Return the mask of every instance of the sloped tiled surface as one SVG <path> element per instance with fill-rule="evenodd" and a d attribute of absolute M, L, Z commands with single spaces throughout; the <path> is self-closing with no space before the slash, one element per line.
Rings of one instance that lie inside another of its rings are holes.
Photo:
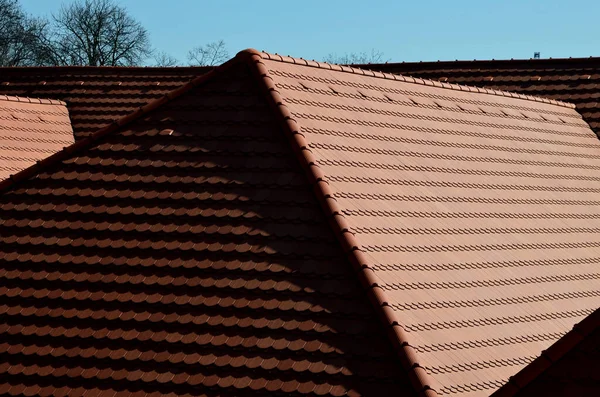
<path fill-rule="evenodd" d="M 1 181 L 18 172 L 49 156 L 74 142 L 73 133 L 70 122 L 68 111 L 64 103 L 57 101 L 10 97 L 0 94 L 0 181 Z"/>
<path fill-rule="evenodd" d="M 517 391 L 514 395 L 519 397 L 536 396 L 562 397 L 579 396 L 593 396 L 600 395 L 600 308 L 586 319 L 575 329 L 556 344 L 551 347 L 545 354 L 546 359 L 554 359 L 554 356 L 559 353 L 566 353 L 553 363 L 539 375 L 535 377 L 531 383 Z M 569 350 L 565 352 L 561 344 L 569 344 Z M 573 348 L 570 341 L 566 341 L 567 337 L 577 342 Z"/>
<path fill-rule="evenodd" d="M 186 83 L 194 77 L 207 72 L 210 68 L 199 67 L 167 68 L 123 68 L 101 67 L 43 67 L 39 68 L 0 68 L 0 94 L 19 96 L 60 99 L 67 102 L 76 139 L 87 136 L 114 121 L 132 112 L 138 108 L 164 95 Z"/>
<path fill-rule="evenodd" d="M 600 395 L 600 327 L 594 333 L 546 372 L 536 379 L 533 383 L 515 395 L 519 397 L 536 396 L 561 397 L 582 396 L 593 396 Z"/>
<path fill-rule="evenodd" d="M 288 109 L 301 128 L 363 252 L 367 255 L 395 312 L 431 376 L 440 383 L 439 395 L 489 395 L 581 320 L 600 305 L 600 210 L 600 175 L 600 142 L 575 110 L 565 107 L 495 95 L 473 93 L 302 66 L 264 59 Z"/>
<path fill-rule="evenodd" d="M 107 136 L 90 149 L 0 196 L 0 395 L 137 395 L 275 396 L 328 395 L 403 396 L 412 394 L 392 348 L 320 209 L 287 140 L 242 65 L 163 106 L 114 135 Z"/>
<path fill-rule="evenodd" d="M 600 58 L 583 58 L 579 59 L 552 59 L 534 60 L 431 62 L 387 64 L 383 65 L 364 65 L 369 69 L 408 75 L 460 84 L 503 90 L 565 101 L 576 104 L 578 110 L 596 133 L 600 134 L 600 107 L 598 103 L 600 96 Z"/>

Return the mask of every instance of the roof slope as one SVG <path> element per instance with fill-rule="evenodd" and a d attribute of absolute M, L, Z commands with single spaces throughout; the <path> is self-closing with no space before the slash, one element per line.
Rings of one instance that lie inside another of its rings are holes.
<path fill-rule="evenodd" d="M 133 115 L 124 128 L 111 127 L 15 178 L 13 188 L 0 199 L 0 219 L 7 219 L 3 228 L 6 274 L 5 309 L 14 321 L 5 356 L 10 391 L 31 393 L 45 381 L 51 387 L 188 392 L 199 381 L 204 394 L 250 393 L 250 389 L 326 393 L 353 392 L 378 395 L 410 394 L 408 380 L 419 394 L 489 395 L 600 305 L 597 171 L 600 167 L 599 142 L 571 105 L 541 99 L 382 75 L 248 51 L 202 80 L 198 88 L 169 103 L 145 108 Z M 211 339 L 195 338 L 196 354 L 186 360 L 189 346 L 181 337 L 197 327 Z M 248 66 L 267 100 L 244 86 L 249 77 L 233 79 L 233 70 L 245 74 Z M 48 353 L 62 358 L 65 368 L 39 367 L 37 355 Z M 52 317 L 85 320 L 64 333 Z M 384 341 L 382 328 L 373 320 L 378 313 L 393 344 Z M 322 365 L 332 352 L 340 359 L 333 368 Z M 32 334 L 43 349 L 20 342 Z M 283 265 L 277 276 L 267 260 Z M 318 350 L 308 342 L 308 335 L 318 337 Z M 155 365 L 166 360 L 178 365 L 173 368 Z M 391 355 L 393 345 L 404 368 Z M 347 258 L 358 272 L 352 276 Z M 345 336 L 356 327 L 359 336 Z M 333 342 L 343 346 L 331 352 Z M 357 277 L 367 292 L 358 289 Z"/>
<path fill-rule="evenodd" d="M 69 113 L 64 103 L 60 101 L 10 97 L 0 94 L 0 181 L 26 168 L 58 151 L 74 142 L 73 134 L 69 118 Z"/>
<path fill-rule="evenodd" d="M 67 102 L 76 139 L 90 134 L 146 104 L 181 86 L 196 76 L 206 73 L 212 68 L 204 67 L 153 68 L 130 67 L 21 67 L 17 68 L 0 68 L 0 94 L 16 96 L 55 98 Z"/>
<path fill-rule="evenodd" d="M 454 83 L 516 92 L 570 102 L 576 104 L 578 110 L 596 133 L 600 135 L 600 108 L 599 104 L 600 94 L 600 58 L 588 58 L 509 60 L 475 61 L 460 61 L 399 63 L 364 65 L 365 68 L 385 72 L 402 74 Z"/>
<path fill-rule="evenodd" d="M 276 57 L 263 60 L 283 101 L 287 105 L 334 196 L 365 264 L 373 269 L 388 302 L 429 374 L 441 385 L 435 387 L 439 394 L 489 395 L 600 304 L 598 219 L 600 152 L 600 142 L 574 109 L 537 100 L 526 100 L 499 93 L 477 93 L 458 87 L 446 89 L 404 77 L 369 78 L 360 73 L 342 73 L 321 67 L 300 67 L 293 60 Z"/>
<path fill-rule="evenodd" d="M 373 309 L 336 240 L 299 164 L 246 63 L 235 61 L 171 95 L 180 96 L 151 111 L 152 104 L 130 118 L 128 124 L 99 132 L 91 139 L 83 140 L 36 168 L 38 176 L 24 181 L 21 173 L 0 200 L 0 394 L 23 395 L 130 395 L 283 396 L 320 395 L 415 396 Z"/>
<path fill-rule="evenodd" d="M 559 397 L 600 395 L 600 308 L 578 324 L 568 333 L 544 352 L 541 356 L 511 379 L 511 381 L 495 393 L 494 397 L 525 396 L 552 396 Z"/>

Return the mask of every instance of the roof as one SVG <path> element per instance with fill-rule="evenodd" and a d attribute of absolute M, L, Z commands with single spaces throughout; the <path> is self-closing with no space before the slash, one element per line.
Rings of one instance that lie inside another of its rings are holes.
<path fill-rule="evenodd" d="M 58 99 L 67 102 L 76 139 L 84 137 L 125 116 L 144 105 L 183 85 L 193 78 L 212 69 L 208 67 L 187 67 L 165 68 L 143 67 L 30 67 L 0 68 L 0 94 L 15 96 L 37 98 L 37 97 Z"/>
<path fill-rule="evenodd" d="M 537 395 L 556 396 L 600 395 L 600 372 L 597 367 L 600 362 L 600 308 L 579 323 L 563 337 L 549 348 L 531 364 L 524 368 L 499 390 L 495 393 L 493 397 L 510 396 L 533 396 Z"/>
<path fill-rule="evenodd" d="M 416 396 L 387 336 L 336 238 L 281 127 L 246 62 L 237 59 L 208 76 L 200 78 L 72 146 L 1 185 L 0 206 L 0 395 L 182 395 L 291 396 L 314 395 Z"/>
<path fill-rule="evenodd" d="M 0 292 L 7 336 L 0 371 L 8 372 L 3 390 L 18 394 L 88 391 L 193 394 L 292 393 L 387 395 L 490 395 L 600 305 L 598 238 L 598 139 L 570 104 L 496 91 L 475 89 L 246 51 L 232 61 L 1 184 L 0 213 L 5 284 Z"/>
<path fill-rule="evenodd" d="M 589 58 L 498 60 L 421 62 L 362 65 L 368 69 L 377 70 L 389 73 L 396 73 L 459 84 L 503 90 L 565 101 L 576 104 L 579 112 L 597 134 L 600 133 L 600 106 L 598 101 L 600 97 L 600 58 L 594 57 Z"/>
<path fill-rule="evenodd" d="M 73 134 L 69 118 L 69 114 L 64 102 L 54 100 L 11 97 L 4 95 L 0 95 L 0 146 L 2 150 L 0 154 L 0 181 L 10 177 L 10 175 L 18 172 L 49 156 L 74 142 Z"/>
<path fill-rule="evenodd" d="M 600 143 L 578 113 L 569 107 L 461 88 L 421 81 L 414 84 L 406 77 L 369 78 L 356 74 L 342 74 L 322 68 L 304 68 L 301 72 L 296 65 L 271 61 L 268 66 L 284 101 L 289 107 L 334 194 L 366 264 L 372 268 L 390 307 L 429 374 L 441 385 L 434 387 L 441 394 L 489 394 L 539 355 L 541 351 L 600 305 L 599 283 L 595 209 L 587 206 L 598 201 L 596 185 Z"/>

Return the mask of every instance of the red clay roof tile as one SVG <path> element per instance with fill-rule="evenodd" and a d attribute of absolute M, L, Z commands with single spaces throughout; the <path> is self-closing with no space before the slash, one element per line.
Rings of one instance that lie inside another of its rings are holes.
<path fill-rule="evenodd" d="M 36 324 L 47 331 L 34 337 L 19 330 L 3 335 L 11 346 L 50 346 L 64 366 L 40 356 L 40 352 L 0 354 L 0 362 L 21 362 L 20 375 L 2 378 L 15 384 L 52 385 L 52 392 L 86 393 L 100 388 L 115 395 L 137 390 L 142 394 L 217 394 L 260 395 L 270 390 L 279 395 L 358 393 L 362 395 L 413 394 L 382 329 L 323 217 L 298 164 L 265 101 L 258 92 L 245 63 L 235 61 L 217 74 L 197 80 L 168 102 L 162 101 L 81 142 L 3 186 L 7 190 L 0 199 L 3 233 L 0 267 L 16 274 L 2 281 L 7 289 L 0 297 L 8 312 L 1 322 L 13 325 Z M 210 99 L 228 100 L 217 112 L 206 112 L 190 98 Z M 46 363 L 54 370 L 43 379 L 32 363 Z M 155 135 L 153 126 L 182 133 Z M 24 286 L 35 293 L 26 299 L 21 292 Z M 158 363 L 176 364 L 178 374 Z M 388 369 L 373 373 L 368 364 Z"/>
<path fill-rule="evenodd" d="M 498 397 L 503 396 L 518 396 L 541 395 L 563 396 L 584 395 L 596 395 L 600 390 L 600 377 L 598 373 L 600 330 L 600 309 L 597 310 L 579 323 L 570 331 L 543 352 L 537 359 L 511 378 L 509 382 L 496 391 L 493 395 Z"/>
<path fill-rule="evenodd" d="M 385 293 L 379 302 L 388 302 L 393 311 L 398 311 L 398 323 L 410 334 L 409 341 L 419 350 L 422 343 L 450 343 L 449 353 L 419 354 L 425 357 L 421 362 L 440 384 L 439 393 L 489 392 L 502 384 L 515 370 L 515 366 L 524 366 L 538 354 L 538 344 L 514 343 L 499 351 L 474 345 L 470 350 L 459 351 L 450 346 L 475 338 L 484 331 L 471 330 L 474 326 L 498 337 L 527 334 L 544 321 L 550 329 L 553 319 L 567 319 L 572 323 L 586 315 L 598 305 L 597 288 L 592 290 L 591 299 L 573 297 L 567 301 L 542 294 L 541 302 L 553 302 L 558 310 L 548 311 L 546 303 L 539 305 L 540 298 L 528 299 L 533 289 L 547 294 L 548 286 L 539 283 L 553 283 L 553 290 L 559 294 L 573 290 L 572 281 L 589 280 L 592 289 L 598 276 L 585 265 L 579 265 L 580 274 L 539 268 L 540 278 L 527 267 L 519 278 L 502 278 L 502 274 L 513 275 L 516 269 L 490 266 L 481 275 L 459 271 L 462 263 L 473 261 L 479 252 L 489 256 L 493 251 L 517 260 L 540 258 L 540 250 L 593 248 L 596 242 L 582 243 L 568 235 L 552 236 L 556 242 L 548 241 L 547 230 L 555 219 L 585 219 L 589 225 L 590 215 L 557 212 L 551 207 L 513 214 L 505 210 L 505 204 L 535 203 L 543 199 L 532 196 L 537 191 L 545 191 L 543 200 L 548 200 L 548 192 L 557 191 L 556 205 L 569 204 L 568 193 L 594 192 L 594 188 L 566 188 L 535 178 L 541 170 L 532 168 L 515 179 L 520 171 L 486 167 L 474 173 L 453 169 L 452 161 L 484 161 L 495 151 L 504 155 L 490 158 L 493 162 L 534 166 L 553 165 L 563 160 L 559 156 L 569 156 L 594 162 L 598 143 L 576 112 L 524 96 L 454 86 L 450 92 L 427 90 L 425 81 L 413 80 L 407 87 L 386 81 L 365 81 L 359 86 L 352 74 L 345 79 L 331 72 L 309 67 L 301 71 L 296 67 L 263 60 L 277 90 L 275 102 L 290 104 L 290 119 L 297 123 L 289 128 L 304 134 L 308 142 L 299 145 L 310 148 L 313 154 L 307 163 L 321 166 L 323 176 L 333 191 L 324 196 L 336 197 L 356 241 L 351 244 L 366 254 L 358 263 L 376 265 L 375 273 Z M 493 220 L 487 226 L 503 239 L 502 243 L 488 243 L 484 230 L 456 234 L 456 222 L 471 218 L 484 225 L 487 217 Z M 478 309 L 466 302 L 457 303 L 454 291 L 485 288 L 491 299 L 477 304 Z M 511 146 L 508 132 L 520 130 L 514 141 L 537 142 L 546 134 L 579 138 L 567 142 L 547 142 L 551 146 L 531 148 L 522 143 Z M 435 274 L 421 271 L 428 261 L 438 266 L 455 255 L 457 268 L 440 276 L 445 281 L 431 282 Z M 478 105 L 469 116 L 458 116 L 465 108 L 458 107 L 448 117 L 430 98 Z M 419 99 L 392 105 L 365 91 L 396 92 L 401 90 Z M 522 199 L 513 192 L 499 200 L 501 212 L 485 212 L 496 199 L 485 198 L 486 190 L 501 189 L 527 193 Z M 433 245 L 424 243 L 428 238 L 419 232 L 413 237 L 409 235 L 423 228 L 423 218 L 434 219 L 439 232 L 431 237 Z M 512 242 L 500 220 L 506 219 L 531 241 Z M 356 94 L 336 99 L 342 90 L 331 89 L 330 82 L 334 77 L 344 85 L 356 84 Z M 401 221 L 408 233 L 393 234 L 372 232 Z M 522 305 L 525 316 L 505 316 L 507 305 Z M 538 219 L 541 228 L 527 231 L 526 221 L 515 224 L 515 219 Z M 454 195 L 465 192 L 465 201 L 458 196 L 434 206 L 446 190 Z M 504 108 L 517 109 L 530 115 L 508 116 L 495 111 Z M 537 115 L 560 115 L 556 124 L 545 125 Z M 514 302 L 501 303 L 508 291 L 505 287 L 525 286 L 512 293 Z M 461 182 L 451 182 L 436 172 L 461 174 Z M 464 174 L 504 177 L 490 183 Z M 434 170 L 424 159 L 436 160 L 440 170 Z M 567 152 L 557 145 L 577 146 L 579 149 Z M 409 318 L 413 315 L 422 320 L 411 325 Z M 402 105 L 421 108 L 402 112 Z M 482 92 L 491 96 L 473 97 L 471 93 Z M 401 267 L 397 263 L 398 254 L 405 258 Z M 560 322 L 553 323 L 557 330 L 564 329 Z M 576 177 L 577 180 L 590 180 L 593 176 Z M 435 136 L 450 134 L 453 140 Z M 431 305 L 439 304 L 440 310 L 431 310 Z M 401 281 L 404 278 L 415 280 L 411 284 Z M 412 301 L 418 305 L 413 308 L 405 304 Z M 416 269 L 406 271 L 403 267 L 411 265 Z M 521 119 L 511 123 L 506 117 Z M 411 137 L 413 128 L 420 136 Z"/>
<path fill-rule="evenodd" d="M 132 112 L 136 109 L 176 89 L 195 77 L 211 70 L 213 68 L 203 67 L 154 68 L 126 67 L 25 67 L 23 68 L 0 68 L 0 94 L 24 97 L 56 98 L 66 102 L 69 110 L 76 139 L 87 136 L 103 127 Z"/>
<path fill-rule="evenodd" d="M 58 151 L 74 142 L 73 133 L 69 118 L 69 114 L 64 102 L 52 100 L 44 100 L 14 97 L 0 95 L 0 146 L 2 150 L 0 154 L 0 181 L 5 179 Z"/>
<path fill-rule="evenodd" d="M 600 132 L 600 114 L 597 101 L 599 94 L 597 81 L 600 76 L 600 58 L 592 57 L 588 58 L 511 60 L 398 63 L 362 65 L 367 68 L 390 73 L 400 73 L 430 79 L 477 86 L 489 89 L 496 89 L 516 92 L 528 95 L 534 95 L 574 103 L 583 117 L 597 134 Z"/>
<path fill-rule="evenodd" d="M 5 312 L 16 326 L 34 314 L 40 326 L 48 316 L 86 322 L 63 333 L 68 338 L 81 334 L 91 318 L 109 328 L 114 342 L 134 326 L 142 342 L 144 362 L 187 363 L 177 394 L 195 385 L 211 390 L 256 392 L 395 395 L 399 393 L 485 395 L 505 384 L 507 378 L 536 358 L 540 350 L 598 305 L 596 259 L 589 252 L 597 248 L 594 236 L 594 176 L 596 140 L 571 105 L 512 93 L 447 85 L 246 51 L 226 65 L 147 106 L 2 185 L 7 191 L 0 201 L 5 218 L 6 269 L 15 273 L 7 279 Z M 95 341 L 114 370 L 107 375 L 115 390 L 126 389 L 123 357 L 138 357 L 132 345 L 114 346 L 103 334 Z M 82 351 L 79 346 L 53 340 L 59 358 L 71 353 L 73 359 L 53 377 L 80 376 Z M 166 394 L 177 376 L 143 363 L 139 380 Z M 22 255 L 42 247 L 59 269 L 45 283 L 33 282 L 40 264 Z M 194 324 L 203 336 L 198 351 L 177 350 L 182 324 Z M 372 322 L 375 316 L 354 280 L 357 274 L 386 329 Z M 9 341 L 9 348 L 28 346 L 21 329 Z M 34 306 L 23 294 L 23 282 L 38 293 Z M 87 231 L 68 225 L 75 221 L 91 225 Z M 50 221 L 46 231 L 30 221 Z M 68 268 L 74 263 L 86 263 L 85 271 Z M 181 292 L 167 290 L 179 278 Z M 33 368 L 28 380 L 35 384 L 38 370 Z M 395 349 L 404 368 L 390 354 Z M 148 216 L 158 229 L 147 228 Z M 335 245 L 331 227 L 342 246 Z M 230 352 L 243 344 L 238 356 Z M 223 200 L 242 195 L 246 200 Z M 92 304 L 91 295 L 103 292 Z M 131 280 L 143 277 L 143 286 Z M 393 348 L 382 336 L 390 335 Z M 356 267 L 352 275 L 347 259 Z M 216 97 L 210 111 L 204 108 Z M 124 307 L 135 301 L 135 310 Z"/>

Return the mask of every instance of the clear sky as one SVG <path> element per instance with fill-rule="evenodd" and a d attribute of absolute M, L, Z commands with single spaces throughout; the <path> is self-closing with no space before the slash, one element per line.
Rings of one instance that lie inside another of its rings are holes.
<path fill-rule="evenodd" d="M 367 52 L 373 49 L 383 52 L 386 58 L 394 62 L 466 59 L 486 59 L 531 58 L 535 51 L 541 52 L 541 58 L 600 56 L 600 0 L 404 0 L 388 1 L 366 0 L 290 0 L 119 0 L 121 4 L 148 29 L 154 47 L 170 54 L 185 64 L 187 51 L 195 46 L 222 39 L 226 42 L 229 51 L 232 56 L 240 50 L 248 47 L 310 59 L 323 59 L 328 53 Z M 49 15 L 59 9 L 62 0 L 20 0 L 26 11 L 35 15 Z"/>

